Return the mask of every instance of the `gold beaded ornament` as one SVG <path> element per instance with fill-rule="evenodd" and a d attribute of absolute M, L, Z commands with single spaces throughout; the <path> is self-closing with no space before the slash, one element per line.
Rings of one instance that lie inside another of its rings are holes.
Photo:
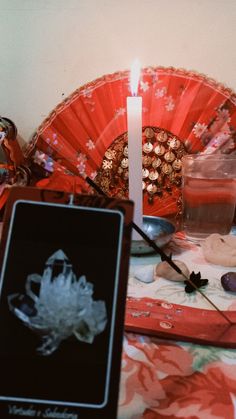
<path fill-rule="evenodd" d="M 172 133 L 157 127 L 148 126 L 143 128 L 142 133 L 142 176 L 143 180 L 142 185 L 144 197 L 147 201 L 148 205 L 153 205 L 158 200 L 159 204 L 168 195 L 172 196 L 176 203 L 177 213 L 180 213 L 180 191 L 182 176 L 181 177 L 182 161 L 182 156 L 187 153 L 184 143 Z M 98 170 L 95 181 L 103 190 L 107 195 L 124 198 L 128 198 L 128 139 L 127 132 L 116 138 L 105 153 L 103 161 L 101 166 Z"/>

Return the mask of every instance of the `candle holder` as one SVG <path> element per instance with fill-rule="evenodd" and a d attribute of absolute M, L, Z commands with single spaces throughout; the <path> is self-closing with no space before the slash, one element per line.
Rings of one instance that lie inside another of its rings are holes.
<path fill-rule="evenodd" d="M 145 215 L 143 218 L 143 225 L 142 229 L 151 240 L 153 240 L 158 247 L 162 247 L 166 245 L 171 239 L 175 231 L 175 227 L 174 224 L 165 218 L 153 216 L 149 216 Z M 140 240 L 132 240 L 131 247 L 131 254 L 139 256 L 149 254 L 155 252 L 153 248 L 143 239 L 140 238 Z"/>

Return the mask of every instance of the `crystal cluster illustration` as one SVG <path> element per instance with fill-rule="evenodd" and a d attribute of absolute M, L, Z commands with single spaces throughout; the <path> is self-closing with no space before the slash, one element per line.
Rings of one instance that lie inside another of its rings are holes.
<path fill-rule="evenodd" d="M 9 295 L 8 302 L 10 310 L 28 327 L 42 336 L 42 345 L 37 349 L 40 354 L 45 355 L 50 355 L 57 349 L 62 341 L 73 335 L 80 341 L 92 344 L 96 335 L 104 331 L 107 323 L 107 315 L 105 301 L 93 301 L 93 284 L 87 281 L 85 275 L 77 278 L 67 257 L 62 250 L 57 250 L 46 262 L 44 271 L 42 276 L 36 273 L 28 275 L 25 286 L 26 295 L 14 294 Z"/>

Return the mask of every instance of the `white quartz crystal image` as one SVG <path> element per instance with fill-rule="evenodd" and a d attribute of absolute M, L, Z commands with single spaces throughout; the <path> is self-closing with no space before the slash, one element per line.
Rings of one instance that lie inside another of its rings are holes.
<path fill-rule="evenodd" d="M 57 349 L 62 341 L 74 335 L 80 341 L 92 344 L 96 335 L 104 331 L 107 323 L 107 314 L 105 301 L 93 301 L 93 284 L 87 281 L 85 276 L 76 277 L 74 273 L 67 257 L 63 251 L 59 248 L 46 262 L 42 276 L 35 273 L 27 276 L 25 287 L 25 295 L 15 294 L 9 295 L 8 300 L 9 308 L 26 326 L 39 334 L 42 339 L 42 345 L 36 350 L 42 355 L 50 355 Z M 38 287 L 38 292 L 34 291 Z"/>

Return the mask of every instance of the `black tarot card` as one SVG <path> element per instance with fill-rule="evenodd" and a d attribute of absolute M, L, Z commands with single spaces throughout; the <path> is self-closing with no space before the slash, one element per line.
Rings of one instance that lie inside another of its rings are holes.
<path fill-rule="evenodd" d="M 1 369 L 0 392 L 0 417 L 43 417 L 71 419 L 106 417 L 112 418 L 116 416 L 120 363 L 122 344 L 122 335 L 128 267 L 128 256 L 124 262 L 122 251 L 124 239 L 125 213 L 124 208 L 106 208 L 50 202 L 40 202 L 25 200 L 16 200 L 13 205 L 1 275 L 0 316 L 0 333 L 1 337 L 0 354 Z M 126 239 L 130 241 L 130 230 Z"/>

